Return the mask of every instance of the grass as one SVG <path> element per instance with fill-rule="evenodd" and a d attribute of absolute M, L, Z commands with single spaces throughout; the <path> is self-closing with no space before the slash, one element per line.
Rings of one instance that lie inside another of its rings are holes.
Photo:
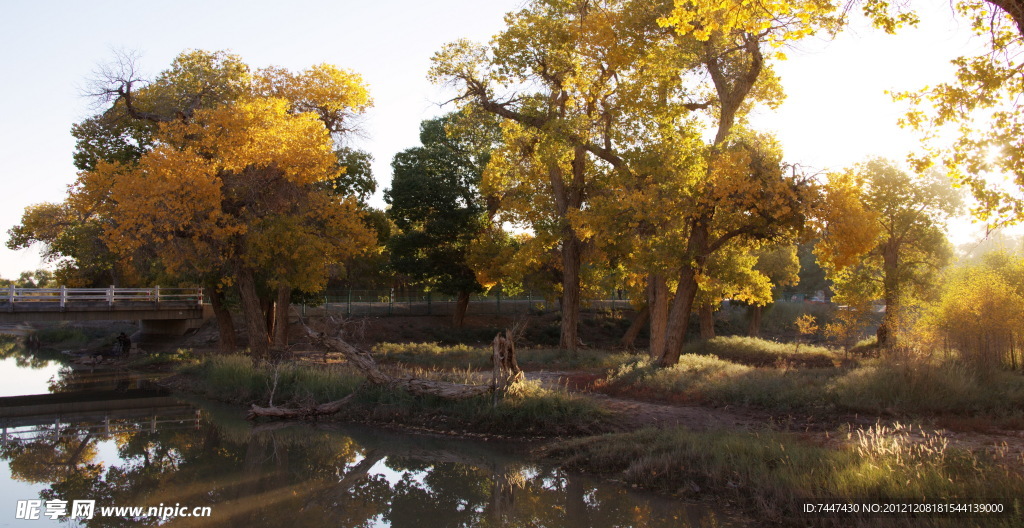
<path fill-rule="evenodd" d="M 129 359 L 126 365 L 129 368 L 139 368 L 170 364 L 179 365 L 196 364 L 199 360 L 192 350 L 179 348 L 173 351 L 166 351 L 154 353 L 146 353 Z"/>
<path fill-rule="evenodd" d="M 835 369 L 782 369 L 756 368 L 724 360 L 714 356 L 686 354 L 681 356 L 677 364 L 667 368 L 658 367 L 645 358 L 635 358 L 609 373 L 603 384 L 609 391 L 675 401 L 698 401 L 723 404 L 750 405 L 780 411 L 804 411 L 829 410 L 826 385 L 833 375 Z"/>
<path fill-rule="evenodd" d="M 712 355 L 722 359 L 750 366 L 777 366 L 783 364 L 794 366 L 818 368 L 827 368 L 833 366 L 838 357 L 834 351 L 826 347 L 811 345 L 799 345 L 792 343 L 781 343 L 752 337 L 731 336 L 727 337 L 718 337 L 708 340 L 698 340 L 684 347 L 683 354 Z"/>
<path fill-rule="evenodd" d="M 547 456 L 572 469 L 614 475 L 627 484 L 685 495 L 706 496 L 710 493 L 736 501 L 770 522 L 804 526 L 808 524 L 840 526 L 856 525 L 850 517 L 800 517 L 799 505 L 806 499 L 880 501 L 958 499 L 978 501 L 982 498 L 1017 500 L 1015 514 L 998 519 L 956 518 L 945 521 L 934 517 L 938 525 L 971 526 L 975 520 L 986 526 L 1019 526 L 1022 519 L 1020 498 L 1024 488 L 1024 477 L 1013 467 L 1021 462 L 999 453 L 985 455 L 949 448 L 942 437 L 919 432 L 917 442 L 908 427 L 876 427 L 850 435 L 850 448 L 840 449 L 809 444 L 792 435 L 779 433 L 694 432 L 683 429 L 652 429 L 573 440 L 549 447 Z M 895 518 L 873 519 L 871 525 L 920 525 L 921 519 Z"/>
<path fill-rule="evenodd" d="M 454 401 L 431 397 L 417 397 L 400 390 L 363 384 L 364 378 L 357 372 L 343 365 L 307 365 L 258 363 L 245 356 L 214 356 L 198 364 L 183 368 L 182 373 L 192 378 L 205 396 L 226 402 L 267 404 L 272 394 L 275 405 L 307 405 L 337 400 L 359 390 L 352 406 L 343 417 L 371 421 L 392 421 L 445 429 L 455 428 L 520 436 L 578 435 L 606 431 L 610 429 L 609 414 L 591 401 L 562 391 L 543 388 L 536 382 L 522 382 L 508 395 L 495 401 L 489 396 Z M 413 376 L 461 383 L 481 383 L 481 377 L 470 370 L 412 371 Z"/>
<path fill-rule="evenodd" d="M 275 404 L 303 404 L 313 402 L 319 403 L 339 399 L 352 393 L 363 381 L 363 377 L 347 367 L 334 365 L 314 367 L 283 364 L 276 366 L 255 362 L 252 358 L 236 355 L 232 356 L 213 356 L 196 365 L 185 367 L 182 372 L 194 378 L 205 396 L 221 401 L 246 404 L 259 402 L 266 405 L 272 394 Z"/>
<path fill-rule="evenodd" d="M 59 325 L 42 328 L 37 330 L 36 334 L 40 342 L 43 346 L 58 347 L 69 347 L 84 346 L 92 338 L 81 328 L 64 325 Z"/>
<path fill-rule="evenodd" d="M 972 416 L 1015 417 L 1024 413 L 1024 377 L 1020 373 L 1003 371 L 979 372 L 957 361 L 921 361 L 899 362 L 883 360 L 872 360 L 837 377 L 830 384 L 828 390 L 843 408 L 851 411 L 926 414 L 952 414 Z"/>
<path fill-rule="evenodd" d="M 490 369 L 492 352 L 491 347 L 476 347 L 465 345 L 444 345 L 436 343 L 379 343 L 372 348 L 377 361 L 399 363 L 407 366 L 443 369 Z M 524 368 L 563 369 L 605 369 L 617 366 L 633 356 L 625 353 L 612 353 L 604 350 L 584 349 L 573 353 L 555 348 L 519 348 L 516 352 L 518 364 Z"/>
<path fill-rule="evenodd" d="M 795 411 L 821 414 L 844 412 L 923 416 L 953 415 L 1017 420 L 1024 417 L 1024 375 L 1007 371 L 980 372 L 954 360 L 898 360 L 890 358 L 868 359 L 846 367 L 832 367 L 812 368 L 805 365 L 817 365 L 818 359 L 802 363 L 805 368 L 794 368 L 800 361 L 786 356 L 788 345 L 750 338 L 716 338 L 705 343 L 690 345 L 686 351 L 701 350 L 704 354 L 684 353 L 674 367 L 660 368 L 645 358 L 632 358 L 612 369 L 601 383 L 609 392 L 670 401 L 697 401 L 720 404 L 745 405 L 783 412 Z M 829 350 L 805 346 L 808 358 L 825 358 Z"/>

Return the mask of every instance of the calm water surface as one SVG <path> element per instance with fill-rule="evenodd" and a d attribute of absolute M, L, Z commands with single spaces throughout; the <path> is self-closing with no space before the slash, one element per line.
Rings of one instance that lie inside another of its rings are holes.
<path fill-rule="evenodd" d="M 557 527 L 640 527 L 729 526 L 730 520 L 703 507 L 632 492 L 617 486 L 529 461 L 522 445 L 500 445 L 331 424 L 272 423 L 254 426 L 242 419 L 240 409 L 153 397 L 139 408 L 98 411 L 76 409 L 56 417 L 48 414 L 8 420 L 0 456 L 0 526 L 113 526 L 382 527 L 538 526 Z M 97 406 L 138 406 L 139 379 L 112 372 L 75 372 L 59 362 L 36 359 L 9 350 L 0 361 L 0 397 L 78 390 L 112 395 Z M 90 520 L 44 517 L 37 520 L 15 520 L 18 500 L 96 500 L 96 516 Z M 146 515 L 99 516 L 101 507 L 209 507 L 211 517 L 171 517 L 166 520 Z"/>

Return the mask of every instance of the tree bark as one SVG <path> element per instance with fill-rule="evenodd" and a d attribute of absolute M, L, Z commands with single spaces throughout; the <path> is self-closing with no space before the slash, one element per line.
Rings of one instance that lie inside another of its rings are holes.
<path fill-rule="evenodd" d="M 706 304 L 701 306 L 699 310 L 700 328 L 700 335 L 701 339 L 706 340 L 711 339 L 715 337 L 714 318 L 714 306 Z"/>
<path fill-rule="evenodd" d="M 245 320 L 251 354 L 257 357 L 267 357 L 269 353 L 269 338 L 262 305 L 256 289 L 255 281 L 252 270 L 240 265 L 236 271 L 237 286 L 241 300 L 242 313 Z"/>
<path fill-rule="evenodd" d="M 498 392 L 504 392 L 509 386 L 524 380 L 524 375 L 516 360 L 514 343 L 506 330 L 506 336 L 496 335 L 492 343 L 492 365 L 493 369 L 492 378 L 492 386 L 496 397 Z"/>
<path fill-rule="evenodd" d="M 580 291 L 581 243 L 570 228 L 570 233 L 563 240 L 562 256 L 563 264 L 563 285 L 561 308 L 561 317 L 560 348 L 566 350 L 575 351 L 578 346 L 578 327 L 580 307 Z"/>
<path fill-rule="evenodd" d="M 273 300 L 268 297 L 260 297 L 261 310 L 263 315 L 267 334 L 268 336 L 268 341 L 272 342 L 275 330 L 275 325 L 276 319 L 274 313 L 275 306 Z"/>
<path fill-rule="evenodd" d="M 747 335 L 753 337 L 760 337 L 761 323 L 763 312 L 763 307 L 758 305 L 750 305 L 747 310 L 748 314 L 748 322 Z"/>
<path fill-rule="evenodd" d="M 227 354 L 233 353 L 237 347 L 235 336 L 235 330 L 231 314 L 225 305 L 225 295 L 223 291 L 219 291 L 215 284 L 209 284 L 206 289 L 210 292 L 211 304 L 217 321 L 219 336 L 219 343 L 221 352 Z"/>
<path fill-rule="evenodd" d="M 289 312 L 291 293 L 291 288 L 286 284 L 280 284 L 277 289 L 277 297 L 274 308 L 274 320 L 273 343 L 276 348 L 283 349 L 288 346 Z"/>
<path fill-rule="evenodd" d="M 652 359 L 661 358 L 665 351 L 666 333 L 668 326 L 669 308 L 670 304 L 669 297 L 669 289 L 664 276 L 653 274 L 648 277 L 648 300 L 650 308 L 650 327 L 649 354 Z"/>
<path fill-rule="evenodd" d="M 679 285 L 668 316 L 668 322 L 665 333 L 665 344 L 663 352 L 659 357 L 659 364 L 665 367 L 675 365 L 678 361 L 684 343 L 693 303 L 697 290 L 696 271 L 691 265 L 685 265 L 680 275 Z"/>
<path fill-rule="evenodd" d="M 465 317 L 470 299 L 470 291 L 459 291 L 454 312 L 453 311 L 452 322 L 453 327 L 460 328 L 463 326 Z"/>
<path fill-rule="evenodd" d="M 709 237 L 708 226 L 709 219 L 703 218 L 693 222 L 687 244 L 687 254 L 692 255 L 693 261 L 685 262 L 681 270 L 677 289 L 668 318 L 668 324 L 666 330 L 665 349 L 658 362 L 662 366 L 671 366 L 677 363 L 683 347 L 695 297 L 698 287 L 696 280 L 698 272 L 703 269 L 708 257 L 708 251 Z"/>
<path fill-rule="evenodd" d="M 636 313 L 630 326 L 624 335 L 621 341 L 622 347 L 627 350 L 633 350 L 635 341 L 642 329 L 647 323 L 650 317 L 650 310 L 649 305 L 644 305 L 642 309 Z"/>
<path fill-rule="evenodd" d="M 899 249 L 896 243 L 891 240 L 882 248 L 883 266 L 883 281 L 885 308 L 882 320 L 876 333 L 876 339 L 878 347 L 885 347 L 893 345 L 896 341 L 895 328 L 898 319 L 900 295 L 899 288 Z"/>

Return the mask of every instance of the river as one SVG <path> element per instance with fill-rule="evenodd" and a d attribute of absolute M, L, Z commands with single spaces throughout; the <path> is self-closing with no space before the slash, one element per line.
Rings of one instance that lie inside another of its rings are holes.
<path fill-rule="evenodd" d="M 273 423 L 254 426 L 242 419 L 241 409 L 197 400 L 181 400 L 143 390 L 144 377 L 109 371 L 90 372 L 71 369 L 60 360 L 32 356 L 7 341 L 0 343 L 0 397 L 5 404 L 3 445 L 0 449 L 0 526 L 168 526 L 403 527 L 536 526 L 559 527 L 642 527 L 730 526 L 729 520 L 706 507 L 628 490 L 606 481 L 570 473 L 529 459 L 529 444 L 484 442 L 329 423 Z M 86 508 L 94 500 L 92 519 L 83 510 L 74 515 L 77 501 Z M 51 396 L 10 399 L 39 393 Z M 38 512 L 38 519 L 18 519 Z M 11 418 L 21 408 L 26 416 Z M 138 510 L 103 510 L 112 507 Z"/>

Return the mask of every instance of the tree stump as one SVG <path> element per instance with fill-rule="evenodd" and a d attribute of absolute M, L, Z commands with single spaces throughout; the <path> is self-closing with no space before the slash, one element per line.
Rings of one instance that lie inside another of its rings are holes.
<path fill-rule="evenodd" d="M 506 330 L 505 335 L 497 334 L 492 343 L 493 350 L 492 361 L 493 372 L 492 377 L 492 385 L 496 403 L 498 392 L 505 393 L 509 387 L 523 380 L 525 376 L 516 361 L 514 341 L 509 337 L 510 332 Z"/>

